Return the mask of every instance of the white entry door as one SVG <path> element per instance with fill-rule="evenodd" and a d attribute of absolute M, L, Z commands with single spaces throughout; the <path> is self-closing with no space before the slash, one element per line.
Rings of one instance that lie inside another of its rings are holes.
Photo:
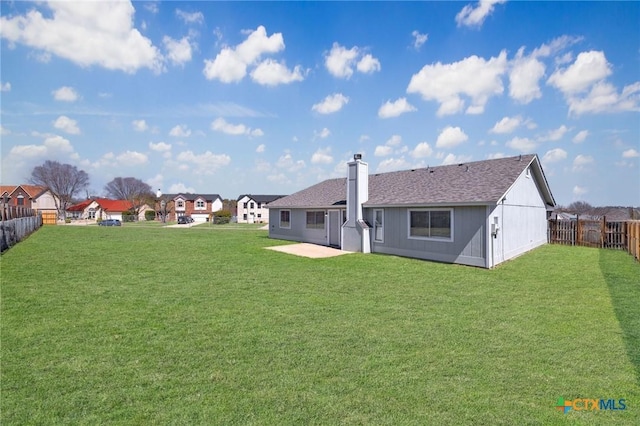
<path fill-rule="evenodd" d="M 340 248 L 341 232 L 341 227 L 342 223 L 340 219 L 340 210 L 329 210 L 329 219 L 328 240 L 329 246 L 337 247 Z"/>

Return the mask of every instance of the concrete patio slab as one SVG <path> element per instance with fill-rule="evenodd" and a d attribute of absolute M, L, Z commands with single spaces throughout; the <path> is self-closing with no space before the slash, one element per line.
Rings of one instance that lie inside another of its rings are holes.
<path fill-rule="evenodd" d="M 268 249 L 304 257 L 313 258 L 322 258 L 333 257 L 351 253 L 339 249 L 308 243 L 301 243 L 297 244 L 268 247 L 265 248 Z"/>

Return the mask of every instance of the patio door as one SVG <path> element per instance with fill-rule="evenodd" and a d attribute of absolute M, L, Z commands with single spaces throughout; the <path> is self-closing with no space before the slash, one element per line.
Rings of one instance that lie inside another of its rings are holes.
<path fill-rule="evenodd" d="M 328 210 L 329 219 L 328 238 L 328 242 L 329 246 L 340 248 L 341 232 L 341 227 L 342 223 L 340 219 L 341 219 L 340 210 Z"/>

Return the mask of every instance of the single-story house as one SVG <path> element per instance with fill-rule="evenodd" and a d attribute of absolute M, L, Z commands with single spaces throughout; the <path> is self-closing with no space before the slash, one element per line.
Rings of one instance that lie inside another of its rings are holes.
<path fill-rule="evenodd" d="M 236 206 L 237 212 L 237 223 L 269 223 L 269 211 L 267 204 L 280 198 L 284 197 L 284 195 L 266 195 L 244 194 L 238 197 Z"/>
<path fill-rule="evenodd" d="M 332 246 L 346 251 L 382 253 L 429 260 L 490 268 L 546 243 L 548 212 L 556 205 L 537 154 L 369 175 L 367 165 L 357 153 L 348 165 L 347 178 L 330 179 L 269 203 L 271 222 L 269 229 L 269 237 Z"/>
<path fill-rule="evenodd" d="M 126 200 L 115 200 L 104 198 L 87 199 L 66 209 L 68 217 L 75 219 L 95 220 L 114 219 L 123 220 L 123 214 L 132 210 L 133 206 L 133 202 Z M 138 216 L 139 221 L 145 220 L 145 211 L 154 209 L 145 204 L 139 209 Z"/>

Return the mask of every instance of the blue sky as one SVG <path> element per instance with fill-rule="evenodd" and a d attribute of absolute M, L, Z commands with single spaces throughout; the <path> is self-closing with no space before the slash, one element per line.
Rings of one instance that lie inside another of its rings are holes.
<path fill-rule="evenodd" d="M 580 199 L 595 205 L 640 205 L 640 3 L 636 2 L 137 2 L 2 2 L 1 7 L 1 178 L 3 184 L 25 183 L 34 167 L 49 159 L 72 164 L 91 175 L 91 193 L 101 195 L 105 184 L 116 177 L 134 176 L 167 193 L 183 192 L 216 193 L 227 199 L 244 194 L 289 194 L 327 178 L 346 176 L 346 162 L 361 152 L 372 173 L 533 153 L 538 153 L 556 201 L 563 206 Z"/>

